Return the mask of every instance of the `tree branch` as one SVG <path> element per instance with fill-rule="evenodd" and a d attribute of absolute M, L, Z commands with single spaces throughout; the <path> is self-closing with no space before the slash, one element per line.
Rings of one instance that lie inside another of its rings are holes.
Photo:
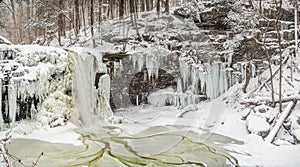
<path fill-rule="evenodd" d="M 270 104 L 272 103 L 272 99 L 266 98 L 262 98 L 264 99 L 245 99 L 241 101 L 240 100 L 240 104 L 245 105 L 255 105 L 266 104 Z M 284 103 L 294 101 L 300 100 L 300 95 L 293 95 L 291 96 L 287 96 L 289 97 L 282 98 L 282 103 Z M 279 103 L 279 99 L 274 99 L 274 103 Z"/>

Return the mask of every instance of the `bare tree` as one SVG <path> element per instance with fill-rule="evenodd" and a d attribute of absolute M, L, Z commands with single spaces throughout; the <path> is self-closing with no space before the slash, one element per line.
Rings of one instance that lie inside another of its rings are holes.
<path fill-rule="evenodd" d="M 80 18 L 79 14 L 80 16 L 79 11 L 79 0 L 75 0 L 74 2 L 75 8 L 74 6 L 75 10 L 75 26 L 76 34 L 78 34 L 80 30 Z"/>
<path fill-rule="evenodd" d="M 279 58 L 280 60 L 279 61 L 280 65 L 279 70 L 279 112 L 282 112 L 282 72 L 283 74 L 282 67 L 282 60 L 283 58 L 282 53 L 281 38 L 279 22 L 280 11 L 282 4 L 282 0 L 280 0 L 278 5 L 277 1 L 275 1 L 276 5 L 276 12 L 277 12 L 275 24 L 275 28 L 277 33 L 279 49 L 280 58 Z"/>
<path fill-rule="evenodd" d="M 120 2 L 119 7 L 119 18 L 122 19 L 124 15 L 125 1 L 123 0 L 118 1 Z"/>
<path fill-rule="evenodd" d="M 165 10 L 166 14 L 169 14 L 169 0 L 166 0 L 165 3 Z"/>
<path fill-rule="evenodd" d="M 298 2 L 299 1 L 295 0 L 294 14 L 295 26 L 295 57 L 298 58 L 299 58 L 298 55 Z"/>
<path fill-rule="evenodd" d="M 160 15 L 160 9 L 161 11 L 160 7 L 161 9 L 161 3 L 160 5 L 161 1 L 160 3 L 161 0 L 156 0 L 156 6 L 157 14 Z"/>
<path fill-rule="evenodd" d="M 94 33 L 94 7 L 93 9 L 94 4 L 94 0 L 90 0 L 91 9 L 90 10 L 90 19 L 91 29 L 91 33 L 93 45 L 94 49 L 96 46 L 96 45 Z"/>
<path fill-rule="evenodd" d="M 63 23 L 64 25 L 63 20 L 63 11 L 64 5 L 63 0 L 59 0 L 59 5 L 60 9 L 58 17 L 58 25 L 57 23 L 58 27 L 58 41 L 60 46 L 62 46 L 61 39 L 61 38 L 63 35 L 63 30 L 64 32 L 63 27 Z"/>

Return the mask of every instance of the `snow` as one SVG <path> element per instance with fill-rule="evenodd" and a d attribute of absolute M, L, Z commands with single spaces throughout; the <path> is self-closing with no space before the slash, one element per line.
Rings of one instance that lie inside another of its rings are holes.
<path fill-rule="evenodd" d="M 176 105 L 176 95 L 174 89 L 171 87 L 169 87 L 165 89 L 161 89 L 155 92 L 151 93 L 148 97 L 148 103 L 154 106 L 166 106 L 167 104 L 170 105 Z"/>
<path fill-rule="evenodd" d="M 254 134 L 258 134 L 264 136 L 266 136 L 270 130 L 270 125 L 267 123 L 265 119 L 259 116 L 253 115 L 251 115 L 247 117 L 247 128 L 250 132 Z"/>
<path fill-rule="evenodd" d="M 75 130 L 79 128 L 73 124 L 69 122 L 64 126 L 60 126 L 54 128 L 44 127 L 41 129 L 34 129 L 32 133 L 24 135 L 17 132 L 12 132 L 12 134 L 13 138 L 30 139 L 40 140 L 43 141 L 53 143 L 60 143 L 76 145 L 81 145 L 83 144 L 81 140 L 79 140 L 80 136 L 81 135 L 75 132 Z M 21 125 L 22 127 L 27 128 L 30 126 L 30 122 L 24 122 L 24 125 Z M 1 136 L 5 135 L 5 131 L 1 131 Z"/>
<path fill-rule="evenodd" d="M 287 106 L 282 112 L 280 116 L 272 130 L 271 130 L 269 135 L 267 136 L 266 141 L 267 142 L 272 142 L 276 136 L 276 135 L 281 127 L 283 123 L 290 113 L 290 112 L 294 105 L 294 102 L 292 101 L 290 102 L 289 102 Z M 300 85 L 297 85 L 297 88 L 295 88 L 295 94 L 299 94 L 300 90 Z"/>
<path fill-rule="evenodd" d="M 1 35 L 0 36 L 0 44 L 4 43 L 5 44 L 11 45 L 12 43 L 6 38 Z"/>

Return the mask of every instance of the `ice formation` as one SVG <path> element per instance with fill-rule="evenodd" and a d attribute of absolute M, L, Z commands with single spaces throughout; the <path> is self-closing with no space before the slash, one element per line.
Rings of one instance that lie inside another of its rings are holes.
<path fill-rule="evenodd" d="M 103 118 L 113 115 L 111 109 L 109 105 L 110 81 L 110 77 L 108 75 L 104 75 L 99 78 L 99 81 L 96 81 L 96 74 L 100 72 L 100 65 L 99 67 L 100 62 L 98 62 L 94 56 L 82 53 L 70 52 L 71 56 L 74 57 L 75 61 L 74 69 L 73 88 L 72 92 L 74 93 L 74 103 L 75 113 L 77 113 L 79 119 L 83 125 L 90 126 L 98 120 L 97 116 L 101 116 Z"/>
<path fill-rule="evenodd" d="M 159 90 L 150 94 L 148 97 L 148 103 L 152 105 L 158 106 L 175 105 L 176 105 L 176 95 L 173 89 L 174 88 L 169 87 L 169 88 Z"/>
<path fill-rule="evenodd" d="M 213 61 L 204 62 L 194 62 L 190 56 L 179 56 L 176 61 L 178 62 L 176 67 L 171 68 L 168 61 L 173 61 L 175 60 L 169 57 L 175 56 L 166 51 L 160 51 L 160 52 L 153 50 L 150 52 L 146 50 L 142 53 L 135 53 L 129 57 L 133 68 L 140 72 L 144 69 L 146 69 L 148 78 L 144 78 L 144 80 L 148 79 L 150 82 L 152 78 L 157 78 L 158 76 L 159 69 L 163 69 L 172 75 L 176 76 L 177 80 L 177 90 L 172 93 L 168 88 L 164 92 L 159 90 L 159 92 L 151 94 L 148 98 L 148 103 L 154 105 L 160 106 L 166 104 L 170 104 L 184 107 L 185 106 L 191 104 L 195 104 L 204 99 L 212 99 L 221 95 L 236 83 L 240 83 L 246 78 L 246 63 L 240 62 L 236 63 L 233 68 L 228 67 L 228 62 Z M 250 72 L 251 77 L 256 77 L 256 69 L 255 65 L 251 64 Z"/>
<path fill-rule="evenodd" d="M 106 67 L 102 62 L 102 58 L 97 59 L 94 53 L 79 52 L 67 51 L 57 48 L 26 45 L 0 45 L 0 94 L 1 92 L 0 101 L 1 106 L 0 109 L 0 120 L 1 128 L 4 127 L 4 123 L 13 123 L 25 119 L 36 120 L 42 124 L 48 125 L 52 127 L 62 125 L 70 116 L 73 109 L 73 104 L 78 117 L 84 124 L 91 121 L 90 119 L 93 115 L 104 117 L 112 113 L 108 103 L 109 98 L 110 82 L 108 75 L 104 75 L 97 79 L 96 75 L 102 74 L 106 72 Z"/>

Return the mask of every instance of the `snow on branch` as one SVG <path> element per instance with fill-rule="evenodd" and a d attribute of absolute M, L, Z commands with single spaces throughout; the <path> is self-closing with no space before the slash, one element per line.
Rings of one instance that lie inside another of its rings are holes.
<path fill-rule="evenodd" d="M 270 104 L 272 103 L 272 99 L 268 98 L 261 98 L 259 99 L 244 99 L 240 101 L 240 104 L 245 105 L 255 105 L 266 104 Z M 282 98 L 282 101 L 283 103 L 288 102 L 293 102 L 299 100 L 300 100 L 300 95 L 292 95 L 284 98 Z M 274 102 L 275 103 L 279 103 L 279 99 L 275 99 Z"/>

